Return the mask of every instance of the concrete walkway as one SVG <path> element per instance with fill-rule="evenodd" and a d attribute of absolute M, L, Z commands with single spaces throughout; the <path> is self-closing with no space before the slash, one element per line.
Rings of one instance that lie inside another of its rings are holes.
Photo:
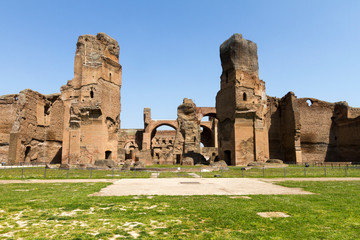
<path fill-rule="evenodd" d="M 115 183 L 104 188 L 98 193 L 91 194 L 91 196 L 117 196 L 140 195 L 219 195 L 252 195 L 261 194 L 265 195 L 282 194 L 312 194 L 311 192 L 307 192 L 297 188 L 289 188 L 262 181 L 258 179 L 242 178 L 199 178 L 195 179 L 183 178 L 152 178 L 148 179 L 122 179 L 115 182 Z"/>

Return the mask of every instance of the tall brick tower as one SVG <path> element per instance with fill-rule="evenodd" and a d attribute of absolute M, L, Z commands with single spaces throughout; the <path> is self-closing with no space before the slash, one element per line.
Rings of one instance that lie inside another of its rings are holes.
<path fill-rule="evenodd" d="M 225 160 L 228 164 L 235 165 L 244 165 L 254 161 L 263 161 L 267 160 L 269 156 L 268 133 L 265 118 L 267 100 L 265 90 L 265 83 L 259 79 L 258 67 L 257 44 L 243 38 L 241 34 L 234 34 L 220 46 L 220 55 L 222 67 L 221 84 L 221 88 L 216 97 L 216 110 L 219 122 L 219 133 L 218 137 L 219 143 L 219 158 Z"/>
<path fill-rule="evenodd" d="M 116 40 L 103 33 L 95 35 L 83 35 L 78 38 L 77 47 L 75 57 L 74 78 L 61 88 L 61 93 L 65 108 L 64 115 L 64 127 L 62 153 L 62 164 L 93 164 L 95 160 L 102 159 L 117 160 L 117 136 L 120 126 L 120 95 L 122 67 L 119 63 L 119 46 Z"/>

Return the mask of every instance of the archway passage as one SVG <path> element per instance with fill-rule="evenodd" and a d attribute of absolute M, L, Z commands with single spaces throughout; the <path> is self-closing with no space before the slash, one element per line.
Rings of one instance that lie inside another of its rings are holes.
<path fill-rule="evenodd" d="M 151 153 L 153 160 L 154 164 L 160 164 L 167 160 L 167 155 L 172 152 L 173 147 L 174 145 L 176 133 L 176 129 L 175 127 L 168 124 L 160 124 L 152 130 L 151 135 L 150 145 Z"/>
<path fill-rule="evenodd" d="M 210 112 L 209 112 L 204 115 L 203 116 L 200 122 L 200 126 L 202 131 L 201 134 L 201 142 L 203 143 L 204 147 L 218 147 L 218 143 L 217 139 L 218 135 L 218 120 L 216 117 L 216 113 Z"/>
<path fill-rule="evenodd" d="M 204 125 L 201 125 L 201 142 L 203 145 L 203 147 L 214 147 L 215 145 L 213 133 L 211 129 Z"/>

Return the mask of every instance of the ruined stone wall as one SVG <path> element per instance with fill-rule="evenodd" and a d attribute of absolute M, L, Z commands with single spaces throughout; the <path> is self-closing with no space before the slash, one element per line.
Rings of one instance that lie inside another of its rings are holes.
<path fill-rule="evenodd" d="M 337 121 L 337 136 L 336 134 L 337 140 L 338 156 L 337 161 L 352 162 L 358 164 L 360 163 L 360 117 L 352 119 L 344 119 Z"/>
<path fill-rule="evenodd" d="M 288 94 L 283 97 L 280 101 L 281 113 L 280 123 L 281 125 L 280 129 L 281 135 L 281 144 L 283 155 L 283 159 L 287 163 L 302 163 L 301 153 L 300 132 L 301 127 L 299 111 L 297 106 L 296 97 L 293 92 L 289 92 Z"/>
<path fill-rule="evenodd" d="M 13 124 L 10 135 L 10 144 L 8 156 L 8 161 L 10 164 L 29 163 L 59 163 L 59 159 L 61 156 L 61 145 L 63 126 L 61 119 L 63 118 L 63 109 L 61 100 L 59 94 L 47 95 L 43 95 L 29 89 L 20 92 L 18 96 L 17 107 L 15 116 L 17 116 Z"/>
<path fill-rule="evenodd" d="M 271 97 L 267 96 L 268 102 L 268 107 L 267 105 L 268 112 L 266 116 L 267 118 L 267 124 L 269 127 L 269 155 L 270 159 L 284 159 L 284 155 L 282 147 L 281 126 L 281 113 L 280 100 L 279 98 Z"/>
<path fill-rule="evenodd" d="M 337 161 L 335 130 L 335 126 L 332 120 L 335 104 L 326 102 L 311 98 L 298 98 L 296 102 L 300 116 L 301 132 L 301 140 L 302 160 L 309 163 L 314 162 Z"/>
<path fill-rule="evenodd" d="M 202 147 L 201 149 L 201 153 L 203 157 L 204 157 L 207 164 L 211 164 L 218 160 L 218 148 L 216 147 Z"/>
<path fill-rule="evenodd" d="M 0 151 L 0 162 L 8 163 L 8 155 L 10 140 L 10 133 L 16 117 L 17 104 L 18 96 L 17 94 L 12 94 L 8 95 L 0 96 Z"/>
<path fill-rule="evenodd" d="M 178 126 L 175 139 L 173 155 L 174 161 L 178 162 L 179 157 L 182 164 L 191 165 L 199 163 L 202 161 L 202 156 L 200 153 L 200 143 L 201 137 L 200 124 L 197 118 L 196 106 L 191 99 L 184 98 L 183 103 L 178 108 L 177 114 L 178 116 L 177 120 Z"/>
<path fill-rule="evenodd" d="M 360 112 L 360 108 L 355 108 L 349 107 L 346 102 L 337 102 L 335 104 L 333 120 L 335 124 L 335 130 L 334 137 L 336 140 L 337 147 L 336 149 L 337 157 L 337 161 L 360 163 L 360 139 L 359 135 L 360 131 L 360 116 L 358 115 Z"/>
<path fill-rule="evenodd" d="M 172 154 L 174 146 L 175 141 L 176 131 L 174 130 L 157 130 L 151 141 L 151 147 L 153 162 L 155 164 L 174 164 L 174 159 Z"/>
<path fill-rule="evenodd" d="M 360 108 L 348 107 L 348 116 L 346 117 L 351 118 L 355 118 L 360 116 Z"/>
<path fill-rule="evenodd" d="M 360 113 L 359 109 L 349 107 L 346 102 L 330 103 L 311 98 L 302 98 L 298 99 L 291 91 L 281 99 L 268 97 L 268 112 L 267 116 L 269 123 L 269 136 L 270 158 L 277 158 L 282 160 L 287 163 L 339 162 L 359 161 L 356 159 L 360 156 L 360 145 L 358 135 L 360 118 L 358 114 Z M 357 116 L 354 119 L 348 116 Z"/>
<path fill-rule="evenodd" d="M 142 150 L 142 141 L 144 130 L 142 129 L 121 129 L 120 132 L 119 136 L 118 149 L 118 159 L 119 163 L 123 162 L 127 159 L 131 159 L 135 160 L 135 156 L 138 151 Z M 133 150 L 134 154 L 131 153 L 131 150 Z"/>
<path fill-rule="evenodd" d="M 64 102 L 64 121 L 63 146 L 62 163 L 71 165 L 86 164 L 94 164 L 95 160 L 104 159 L 118 161 L 118 137 L 120 126 L 120 111 L 121 65 L 118 63 L 119 59 L 119 45 L 115 40 L 103 33 L 100 33 L 95 36 L 91 35 L 84 35 L 79 37 L 75 57 L 74 78 L 61 88 L 62 98 Z"/>

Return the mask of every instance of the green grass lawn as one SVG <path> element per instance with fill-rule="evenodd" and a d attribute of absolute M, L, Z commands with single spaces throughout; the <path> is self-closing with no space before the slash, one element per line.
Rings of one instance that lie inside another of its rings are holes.
<path fill-rule="evenodd" d="M 202 177 L 213 177 L 216 175 L 226 178 L 234 178 L 249 177 L 260 178 L 264 177 L 268 178 L 289 177 L 360 177 L 360 167 L 326 167 L 311 167 L 307 168 L 301 167 L 297 167 L 289 166 L 291 167 L 279 168 L 252 168 L 248 170 L 244 170 L 240 167 L 229 167 L 229 170 L 218 171 L 208 172 L 202 172 Z"/>
<path fill-rule="evenodd" d="M 140 239 L 359 239 L 360 229 L 360 180 L 350 182 L 285 182 L 280 184 L 289 187 L 300 187 L 317 194 L 311 195 L 252 195 L 251 199 L 235 198 L 228 196 L 167 196 L 89 197 L 88 194 L 96 192 L 109 184 L 106 183 L 73 183 L 33 184 L 12 184 L 0 185 L 0 238 L 5 239 L 120 239 L 132 239 L 136 237 Z M 256 212 L 281 211 L 291 216 L 287 218 L 261 218 Z"/>
<path fill-rule="evenodd" d="M 150 172 L 138 171 L 123 171 L 119 169 L 109 169 L 105 170 L 93 169 L 94 170 L 86 169 L 69 169 L 71 170 L 63 169 L 46 169 L 46 172 L 44 167 L 40 168 L 35 168 L 29 167 L 27 168 L 16 168 L 0 169 L 0 179 L 44 179 L 42 178 L 51 179 L 68 179 L 66 178 L 75 179 L 87 179 L 91 178 L 96 179 L 126 178 L 149 178 L 151 174 Z"/>
<path fill-rule="evenodd" d="M 158 178 L 191 178 L 193 177 L 189 175 L 188 172 L 159 172 Z"/>

